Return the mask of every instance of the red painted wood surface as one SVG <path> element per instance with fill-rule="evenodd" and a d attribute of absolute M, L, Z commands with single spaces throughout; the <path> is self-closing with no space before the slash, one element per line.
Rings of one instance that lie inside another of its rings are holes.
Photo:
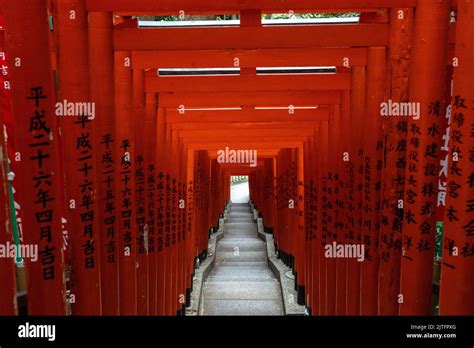
<path fill-rule="evenodd" d="M 114 148 L 118 142 L 115 132 L 115 109 L 114 88 L 111 88 L 110 81 L 114 80 L 114 57 L 111 49 L 112 41 L 112 13 L 89 13 L 88 21 L 90 69 L 90 82 L 91 99 L 95 104 L 96 111 L 95 128 L 96 143 L 98 147 L 97 152 L 97 170 L 98 194 L 96 200 L 98 207 L 98 214 L 100 237 L 101 302 L 103 315 L 119 315 L 119 271 L 118 267 L 119 261 L 119 247 L 118 243 L 120 230 L 118 226 L 119 212 L 119 198 L 116 188 L 118 184 L 118 180 L 116 164 L 120 159 Z"/>
<path fill-rule="evenodd" d="M 445 81 L 446 65 L 447 28 L 449 24 L 449 1 L 441 1 L 434 6 L 431 2 L 424 0 L 418 2 L 415 18 L 415 28 L 413 36 L 412 64 L 410 68 L 409 98 L 420 103 L 421 111 L 419 120 L 408 119 L 407 168 L 405 178 L 404 212 L 405 218 L 403 230 L 403 237 L 400 293 L 403 297 L 403 301 L 400 305 L 400 315 L 427 315 L 431 313 L 432 274 L 436 223 L 435 208 L 437 199 L 436 194 L 432 194 L 431 186 L 437 187 L 441 137 L 437 137 L 430 129 L 435 125 L 441 125 L 445 102 L 445 84 L 439 81 Z M 434 169 L 434 175 L 430 172 Z"/>
<path fill-rule="evenodd" d="M 136 180 L 137 150 L 134 134 L 134 125 L 132 120 L 133 92 L 133 84 L 132 69 L 128 66 L 129 52 L 122 51 L 114 53 L 115 85 L 115 151 L 117 160 L 115 169 L 117 174 L 117 191 L 118 203 L 117 207 L 118 249 L 119 279 L 119 315 L 137 315 L 137 275 L 136 268 L 137 246 L 136 199 L 135 184 Z"/>
<path fill-rule="evenodd" d="M 61 144 L 65 150 L 63 154 L 63 162 L 65 178 L 65 195 L 68 206 L 67 214 L 69 238 L 71 242 L 71 299 L 72 313 L 80 315 L 101 315 L 100 246 L 98 206 L 95 201 L 98 193 L 96 157 L 100 146 L 99 137 L 95 135 L 95 115 L 83 112 L 78 113 L 58 115 L 61 132 Z M 87 26 L 87 15 L 84 1 L 78 0 L 57 0 L 56 4 L 58 39 L 58 70 L 59 84 L 58 103 L 89 103 L 88 111 L 92 110 L 90 95 L 89 66 Z M 84 80 L 84 83 L 75 83 L 79 80 Z"/>
<path fill-rule="evenodd" d="M 436 218 L 444 220 L 445 226 L 440 293 L 440 314 L 472 314 L 471 209 L 472 144 L 469 121 L 470 95 L 472 4 L 468 1 L 393 0 L 300 2 L 242 1 L 123 1 L 56 0 L 41 4 L 3 2 L 12 85 L 15 131 L 13 143 L 19 144 L 20 191 L 35 193 L 19 199 L 24 213 L 23 243 L 39 243 L 40 250 L 53 245 L 55 280 L 44 279 L 45 254 L 38 264 L 27 260 L 29 314 L 65 314 L 64 269 L 71 269 L 72 314 L 137 315 L 183 315 L 190 299 L 197 263 L 208 257 L 208 240 L 230 198 L 230 176 L 249 175 L 250 198 L 262 217 L 265 230 L 273 232 L 278 257 L 295 275 L 296 302 L 306 305 L 313 315 L 390 315 L 431 314 Z M 240 26 L 139 28 L 131 15 L 177 15 L 181 9 L 187 14 L 240 13 Z M 362 11 L 359 24 L 262 25 L 261 14 L 290 11 L 301 12 Z M 73 117 L 61 119 L 58 132 L 52 71 L 58 70 L 58 101 L 95 102 L 96 119 L 78 124 Z M 420 102 L 422 118 L 381 117 L 381 102 Z M 158 76 L 161 68 L 240 68 L 234 75 L 200 76 Z M 450 146 L 445 215 L 436 217 L 437 194 L 445 189 L 438 181 L 442 145 Z M 299 67 L 310 66 L 336 66 L 336 74 L 256 74 L 260 67 Z M 220 162 L 218 153 L 225 148 L 257 150 L 256 166 Z M 353 258 L 328 256 L 325 251 L 334 244 L 363 244 L 366 258 L 361 263 Z M 449 132 L 445 134 L 444 102 L 450 71 L 454 69 L 454 92 Z M 70 245 L 63 261 L 60 218 L 67 212 Z M 40 205 L 52 208 L 51 224 L 34 222 Z M 6 222 L 2 240 L 9 240 L 7 198 L 4 184 L 1 220 Z M 12 286 L 1 291 L 14 291 L 12 262 L 2 269 Z M 459 5 L 459 22 L 449 25 L 449 10 Z M 8 301 L 0 312 L 15 313 L 14 301 Z M 92 164 L 82 175 L 76 174 L 79 162 Z M 38 182 L 39 175 L 51 175 L 52 182 Z M 47 17 L 51 15 L 55 26 L 49 31 Z M 461 63 L 447 70 L 455 57 Z M 45 116 L 29 119 L 44 109 Z M 85 219 L 91 211 L 94 221 Z M 50 230 L 51 240 L 44 240 Z"/>
<path fill-rule="evenodd" d="M 468 79 L 472 74 L 474 51 L 472 40 L 472 29 L 473 7 L 468 1 L 458 0 L 459 14 L 457 25 L 457 33 L 456 56 L 462 64 L 455 68 L 454 75 L 454 93 L 451 108 L 450 137 L 451 135 L 449 166 L 451 170 L 448 176 L 450 182 L 446 203 L 445 220 L 443 244 L 443 257 L 441 269 L 440 310 L 440 315 L 471 315 L 474 309 L 474 304 L 472 296 L 473 290 L 473 280 L 471 276 L 473 271 L 472 250 L 474 236 L 473 229 L 474 222 L 472 205 L 474 196 L 473 153 L 474 144 L 472 131 L 473 127 L 472 102 L 472 79 Z M 455 153 L 464 155 L 455 161 Z M 453 215 L 459 217 L 454 219 Z"/>
<path fill-rule="evenodd" d="M 26 258 L 28 278 L 28 313 L 35 315 L 64 315 L 66 311 L 64 265 L 62 251 L 63 238 L 61 228 L 60 204 L 62 187 L 59 175 L 58 133 L 57 120 L 55 114 L 55 95 L 49 50 L 49 31 L 46 2 L 15 1 L 4 3 L 3 9 L 5 18 L 6 40 L 11 77 L 12 107 L 16 125 L 15 135 L 22 140 L 17 148 L 22 158 L 19 169 L 22 173 L 18 184 L 27 195 L 22 195 L 21 203 L 24 226 L 24 243 L 38 248 L 38 261 Z M 38 51 L 45 54 L 38 55 Z M 29 23 L 25 28 L 24 23 Z"/>

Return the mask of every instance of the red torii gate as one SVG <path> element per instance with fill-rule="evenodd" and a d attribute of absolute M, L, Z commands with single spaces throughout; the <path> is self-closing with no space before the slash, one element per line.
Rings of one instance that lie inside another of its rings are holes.
<path fill-rule="evenodd" d="M 219 166 L 214 159 L 214 152 L 226 146 L 250 146 L 269 153 L 269 159 L 252 171 L 252 178 L 261 183 L 273 180 L 275 210 L 265 204 L 252 183 L 252 195 L 262 212 L 284 211 L 285 200 L 299 201 L 296 214 L 275 214 L 275 234 L 286 262 L 298 271 L 299 291 L 314 314 L 430 314 L 431 298 L 437 177 L 444 122 L 447 63 L 456 58 L 451 126 L 450 173 L 440 294 L 440 314 L 473 314 L 474 306 L 472 298 L 473 282 L 467 278 L 472 272 L 472 178 L 470 105 L 472 45 L 468 38 L 472 7 L 467 0 L 431 2 L 427 1 L 366 0 L 361 10 L 354 1 L 300 2 L 297 9 L 285 1 L 230 1 L 222 4 L 188 1 L 151 2 L 55 0 L 50 8 L 57 19 L 58 35 L 48 33 L 46 4 L 4 3 L 9 57 L 12 70 L 13 109 L 18 126 L 17 143 L 22 156 L 21 189 L 36 193 L 22 204 L 27 227 L 25 242 L 38 243 L 43 253 L 42 266 L 28 262 L 28 301 L 30 314 L 65 314 L 64 264 L 59 252 L 62 242 L 59 218 L 65 211 L 72 227 L 71 248 L 73 270 L 70 287 L 76 299 L 73 314 L 182 314 L 182 293 L 189 292 L 195 257 L 205 245 L 202 232 L 213 225 L 229 194 L 214 192 L 216 203 L 208 219 L 200 215 L 193 199 L 196 188 L 209 192 L 199 205 L 211 200 L 212 190 L 203 183 L 210 179 L 223 191 L 232 170 Z M 188 13 L 242 13 L 241 27 L 136 29 L 136 20 L 113 26 L 112 15 L 175 14 L 182 10 Z M 265 27 L 259 23 L 260 13 L 322 11 L 363 10 L 361 24 Z M 52 83 L 49 40 L 57 41 L 59 97 L 74 102 L 95 101 L 97 120 L 60 119 L 61 136 L 57 132 Z M 307 64 L 318 62 L 338 67 L 338 73 L 326 76 L 252 76 L 252 67 Z M 243 75 L 207 77 L 193 86 L 196 77 L 156 77 L 156 68 L 219 67 L 235 67 L 236 56 Z M 323 244 L 364 242 L 373 260 L 362 263 L 324 258 Z M 421 119 L 404 122 L 380 119 L 380 103 L 389 99 L 396 101 L 413 101 L 421 104 Z M 313 128 L 269 126 L 269 130 L 219 131 L 215 125 L 226 126 L 231 122 L 253 122 L 259 120 L 315 123 Z M 251 106 L 286 107 L 295 106 L 319 106 L 314 110 L 297 110 L 290 117 L 287 110 L 252 110 Z M 240 110 L 186 111 L 182 122 L 179 107 L 190 108 L 244 107 Z M 51 226 L 39 219 L 38 203 L 51 208 Z M 449 10 L 458 5 L 458 23 L 449 27 Z M 38 179 L 44 175 L 53 179 L 42 188 L 39 202 Z M 453 300 L 454 283 L 466 289 Z M 0 306 L 7 312 L 16 311 L 13 302 Z M 45 111 L 31 126 L 38 107 Z M 456 53 L 448 52 L 456 34 Z M 300 232 L 298 239 L 290 239 L 291 230 Z M 175 207 L 184 198 L 186 210 Z M 146 242 L 156 240 L 154 253 Z M 46 49 L 49 54 L 39 57 L 33 55 Z M 77 173 L 79 164 L 85 165 L 80 177 Z M 402 216 L 398 211 L 400 198 L 403 204 Z M 11 286 L 5 298 L 13 298 Z M 120 214 L 112 213 L 122 203 Z M 11 267 L 5 271 L 13 280 Z M 345 57 L 351 63 L 343 69 Z M 386 11 L 371 15 L 381 7 Z"/>

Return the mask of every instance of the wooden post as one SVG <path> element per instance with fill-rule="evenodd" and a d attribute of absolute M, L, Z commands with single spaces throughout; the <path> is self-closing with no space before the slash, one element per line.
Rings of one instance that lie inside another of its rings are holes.
<path fill-rule="evenodd" d="M 446 62 L 450 5 L 450 1 L 442 0 L 434 3 L 428 0 L 419 0 L 415 15 L 415 27 L 413 39 L 412 58 L 410 69 L 409 102 L 420 103 L 420 119 L 408 118 L 407 165 L 405 180 L 404 205 L 404 218 L 402 247 L 400 315 L 428 315 L 432 313 L 431 303 L 434 248 L 436 221 L 436 189 L 438 185 L 439 152 L 441 137 L 435 132 L 441 123 L 444 110 Z"/>
<path fill-rule="evenodd" d="M 166 211 L 165 196 L 165 175 L 166 168 L 164 164 L 165 158 L 165 130 L 166 126 L 165 119 L 166 116 L 163 108 L 158 107 L 157 114 L 157 126 L 156 130 L 157 148 L 156 152 L 157 174 L 157 181 L 156 185 L 157 191 L 157 250 L 156 248 L 157 255 L 156 259 L 157 265 L 157 315 L 166 315 L 165 303 L 166 299 L 165 262 L 166 264 L 167 251 L 165 247 L 165 223 L 164 225 Z"/>
<path fill-rule="evenodd" d="M 348 236 L 352 244 L 360 244 L 362 231 L 362 202 L 363 172 L 363 154 L 362 141 L 363 121 L 365 113 L 366 95 L 366 69 L 363 67 L 353 67 L 352 76 L 351 107 L 351 116 L 350 125 L 353 135 L 350 144 L 353 151 L 351 160 L 352 172 L 349 176 L 350 180 L 352 175 L 353 208 L 354 214 L 351 224 L 354 232 Z M 347 267 L 347 315 L 360 315 L 360 281 L 361 263 L 354 259 L 349 259 Z"/>
<path fill-rule="evenodd" d="M 100 139 L 95 134 L 95 106 L 91 103 L 90 92 L 87 17 L 84 0 L 56 0 L 58 36 L 59 97 L 60 111 L 61 140 L 65 177 L 65 185 L 71 253 L 71 305 L 73 314 L 82 315 L 101 315 L 100 246 L 98 206 L 97 195 L 97 151 Z M 77 110 L 72 114 L 67 113 L 71 102 L 83 106 L 83 110 Z"/>
<path fill-rule="evenodd" d="M 364 119 L 363 131 L 364 151 L 363 204 L 362 244 L 365 250 L 365 258 L 361 265 L 361 315 L 377 315 L 379 256 L 378 251 L 380 224 L 380 188 L 382 152 L 380 107 L 385 95 L 385 47 L 379 47 L 369 48 L 366 91 L 366 111 L 367 115 Z"/>
<path fill-rule="evenodd" d="M 328 193 L 329 185 L 328 177 L 329 167 L 329 157 L 328 153 L 329 143 L 329 126 L 328 121 L 322 121 L 319 131 L 319 147 L 321 156 L 320 163 L 320 192 L 321 201 L 319 219 L 321 227 L 321 237 L 319 242 L 320 246 L 319 261 L 319 310 L 318 315 L 328 315 L 328 306 L 326 297 L 327 277 L 327 259 L 324 252 L 325 246 L 329 239 L 328 237 L 330 225 L 328 220 L 330 215 L 328 204 L 330 197 Z"/>
<path fill-rule="evenodd" d="M 146 171 L 149 164 L 146 159 L 145 152 L 149 146 L 146 131 L 145 95 L 144 86 L 144 71 L 139 69 L 133 69 L 132 73 L 133 85 L 133 112 L 132 110 L 135 148 L 134 160 L 135 164 L 135 181 L 134 185 L 135 195 L 136 229 L 137 237 L 137 261 L 136 265 L 137 285 L 137 315 L 148 315 L 148 304 L 149 300 L 148 285 L 148 248 L 146 223 L 147 219 L 146 200 L 147 194 L 146 175 Z"/>
<path fill-rule="evenodd" d="M 27 258 L 26 263 L 28 278 L 28 315 L 65 315 L 66 308 L 64 262 L 62 254 L 63 240 L 61 225 L 60 207 L 62 179 L 59 175 L 58 135 L 57 120 L 55 114 L 55 93 L 51 65 L 47 3 L 43 1 L 32 2 L 25 0 L 3 2 L 5 20 L 6 40 L 11 77 L 12 107 L 16 125 L 15 134 L 20 140 L 17 150 L 21 157 L 19 168 L 22 173 L 18 184 L 27 195 L 22 195 L 21 200 L 24 234 L 24 244 L 38 247 L 38 260 L 34 262 Z"/>
<path fill-rule="evenodd" d="M 379 253 L 380 257 L 378 315 L 398 315 L 399 309 L 400 277 L 403 215 L 403 198 L 406 163 L 405 159 L 407 142 L 407 117 L 387 117 L 382 120 L 386 155 L 384 157 L 382 173 L 382 199 L 380 227 L 380 238 Z M 408 88 L 410 48 L 413 26 L 413 9 L 407 9 L 395 8 L 390 10 L 390 17 L 391 35 L 390 39 L 388 72 L 391 86 L 390 101 L 397 103 L 408 103 Z"/>
<path fill-rule="evenodd" d="M 11 211 L 11 205 L 8 178 L 7 163 L 8 157 L 6 140 L 4 136 L 5 132 L 1 130 L 0 135 L 0 223 L 0 244 L 5 246 L 13 243 Z M 17 315 L 18 311 L 17 298 L 16 293 L 15 258 L 9 257 L 8 258 L 2 257 L 0 260 L 0 279 L 2 279 L 5 285 L 0 288 L 0 315 Z M 4 130 L 3 115 L 0 115 L 0 129 Z M 3 86 L 0 89 L 0 94 L 6 93 Z"/>
<path fill-rule="evenodd" d="M 96 143 L 100 144 L 97 155 L 98 195 L 97 199 L 99 207 L 98 212 L 100 239 L 101 299 L 103 315 L 119 315 L 119 290 L 118 257 L 119 253 L 118 238 L 120 231 L 117 224 L 118 219 L 120 198 L 116 189 L 119 181 L 116 165 L 121 159 L 114 150 L 118 140 L 115 133 L 115 111 L 114 86 L 112 82 L 114 78 L 114 58 L 112 48 L 112 13 L 97 13 L 88 13 L 89 36 L 90 82 L 91 99 L 95 104 L 96 110 L 95 129 Z"/>
<path fill-rule="evenodd" d="M 472 276 L 474 269 L 473 257 L 474 243 L 474 136 L 474 119 L 473 110 L 474 106 L 473 81 L 474 53 L 473 30 L 474 7 L 472 1 L 458 0 L 458 15 L 455 56 L 459 63 L 454 69 L 454 93 L 451 108 L 450 136 L 449 177 L 449 190 L 446 199 L 446 207 L 443 244 L 443 256 L 440 286 L 440 303 L 439 311 L 440 315 L 472 315 L 474 311 L 474 281 Z"/>
<path fill-rule="evenodd" d="M 157 111 L 156 104 L 157 96 L 153 93 L 147 93 L 145 101 L 145 126 L 146 134 L 145 161 L 147 164 L 145 168 L 146 184 L 147 188 L 146 201 L 146 224 L 145 237 L 146 249 L 148 257 L 148 294 L 149 298 L 148 305 L 148 314 L 152 316 L 157 314 L 157 305 L 158 297 L 162 294 L 158 292 L 157 279 L 157 233 L 158 227 L 157 208 L 158 202 L 157 185 L 158 167 L 156 159 L 157 145 L 156 133 L 157 125 Z"/>
<path fill-rule="evenodd" d="M 306 280 L 305 275 L 305 237 L 304 233 L 305 229 L 305 222 L 304 218 L 305 210 L 305 203 L 304 199 L 305 195 L 304 184 L 305 186 L 304 169 L 305 164 L 304 159 L 303 146 L 299 146 L 296 150 L 297 162 L 296 160 L 297 170 L 296 176 L 297 184 L 296 192 L 297 214 L 297 228 L 296 232 L 297 238 L 295 238 L 298 259 L 297 258 L 298 266 L 297 299 L 298 304 L 303 305 L 305 304 L 305 284 Z"/>
<path fill-rule="evenodd" d="M 137 309 L 136 265 L 137 251 L 136 203 L 135 195 L 136 145 L 134 139 L 132 115 L 133 86 L 132 71 L 130 64 L 130 52 L 122 51 L 114 51 L 115 80 L 115 111 L 116 119 L 115 128 L 116 138 L 115 145 L 117 160 L 116 164 L 117 182 L 117 195 L 119 199 L 117 226 L 118 231 L 119 283 L 119 293 L 120 315 L 137 315 Z"/>

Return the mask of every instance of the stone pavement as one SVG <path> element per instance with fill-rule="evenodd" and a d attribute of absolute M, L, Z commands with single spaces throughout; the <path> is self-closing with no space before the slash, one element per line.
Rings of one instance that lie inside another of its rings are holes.
<path fill-rule="evenodd" d="M 233 203 L 230 208 L 230 212 L 225 227 L 224 237 L 218 242 L 214 267 L 205 282 L 202 293 L 200 315 L 283 315 L 283 305 L 280 285 L 268 266 L 266 248 L 265 243 L 257 237 L 257 225 L 253 221 L 253 217 L 250 207 L 245 203 L 241 204 Z"/>

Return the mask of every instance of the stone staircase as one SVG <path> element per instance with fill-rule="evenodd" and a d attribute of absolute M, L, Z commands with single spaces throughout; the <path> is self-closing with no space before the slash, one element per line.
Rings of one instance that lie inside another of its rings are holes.
<path fill-rule="evenodd" d="M 280 285 L 268 266 L 267 259 L 266 244 L 257 237 L 257 225 L 253 220 L 253 216 L 250 206 L 245 203 L 240 204 L 232 203 L 225 225 L 224 236 L 217 244 L 214 268 L 213 268 L 204 284 L 202 292 L 200 315 L 283 315 L 283 305 Z"/>

